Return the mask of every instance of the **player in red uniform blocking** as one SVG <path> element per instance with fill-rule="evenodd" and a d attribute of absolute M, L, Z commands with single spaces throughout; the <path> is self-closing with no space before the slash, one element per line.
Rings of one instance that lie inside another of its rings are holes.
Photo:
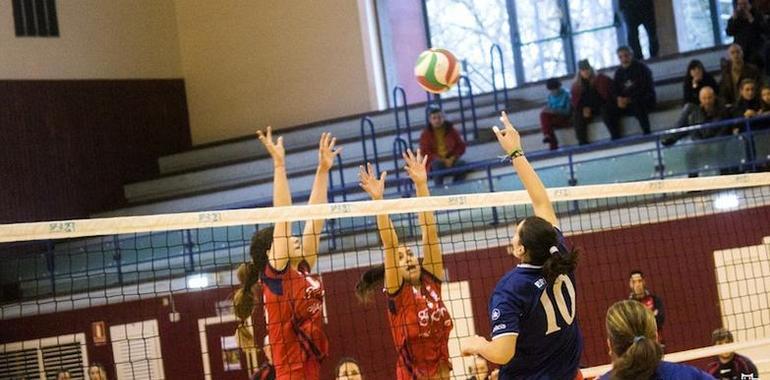
<path fill-rule="evenodd" d="M 254 296 L 257 284 L 261 284 L 266 324 L 277 380 L 314 380 L 320 378 L 320 363 L 328 353 L 328 340 L 323 330 L 322 312 L 324 290 L 320 279 L 311 275 L 310 270 L 315 266 L 323 220 L 315 220 L 306 223 L 301 240 L 291 235 L 291 222 L 276 223 L 273 227 L 260 230 L 252 237 L 250 249 L 251 263 L 241 265 L 238 270 L 238 276 L 242 286 L 233 297 L 236 315 L 243 323 L 251 316 L 254 308 Z M 282 136 L 273 142 L 271 127 L 265 134 L 258 130 L 258 137 L 272 158 L 274 165 L 273 207 L 290 206 L 292 202 L 285 166 L 285 153 Z M 327 203 L 328 173 L 341 149 L 335 149 L 336 139 L 328 133 L 323 133 L 319 143 L 319 163 L 308 203 L 313 204 Z M 242 346 L 253 346 L 253 338 L 248 328 L 242 323 L 237 332 Z"/>
<path fill-rule="evenodd" d="M 489 317 L 492 328 L 491 341 L 479 336 L 468 337 L 461 342 L 462 354 L 467 355 L 479 355 L 494 363 L 502 365 L 498 379 L 583 379 L 578 367 L 583 344 L 576 311 L 575 272 L 578 253 L 569 247 L 559 228 L 555 211 L 543 184 L 523 153 L 519 134 L 503 111 L 500 119 L 505 128 L 502 132 L 494 126 L 494 133 L 505 152 L 512 159 L 512 163 L 531 200 L 535 216 L 528 217 L 516 225 L 514 235 L 507 248 L 509 253 L 522 262 L 500 279 L 489 301 Z"/>
<path fill-rule="evenodd" d="M 356 286 L 356 292 L 361 300 L 367 301 L 384 278 L 384 289 L 387 295 L 388 314 L 392 335 L 398 354 L 396 373 L 398 379 L 449 379 L 451 368 L 448 350 L 448 341 L 453 322 L 441 297 L 441 290 L 444 271 L 442 254 L 435 217 L 432 212 L 419 213 L 419 223 L 421 228 L 423 257 L 422 264 L 409 247 L 400 243 L 392 222 L 387 214 L 377 215 L 377 223 L 384 250 L 384 265 L 367 271 Z M 421 154 L 419 149 L 415 155 L 409 149 L 403 156 L 407 173 L 414 183 L 417 197 L 429 197 L 426 168 L 428 157 Z M 371 166 L 367 165 L 365 170 L 362 166 L 359 174 L 361 187 L 375 200 L 383 199 L 386 171 L 377 178 Z"/>

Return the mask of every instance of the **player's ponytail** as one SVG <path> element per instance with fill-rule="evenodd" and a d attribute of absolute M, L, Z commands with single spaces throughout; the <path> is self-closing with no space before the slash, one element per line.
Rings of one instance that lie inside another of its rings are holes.
<path fill-rule="evenodd" d="M 380 265 L 364 272 L 356 285 L 355 293 L 360 302 L 365 303 L 370 302 L 374 292 L 378 289 L 382 289 L 384 281 L 385 271 L 384 265 Z"/>
<path fill-rule="evenodd" d="M 663 356 L 663 350 L 657 339 L 657 328 L 654 315 L 640 303 L 632 300 L 625 300 L 616 303 L 608 309 L 606 319 L 606 328 L 613 356 L 613 367 L 610 378 L 614 380 L 639 379 L 649 379 L 655 372 L 657 367 Z"/>
<path fill-rule="evenodd" d="M 243 348 L 247 348 L 254 347 L 254 338 L 245 322 L 251 316 L 254 306 L 254 296 L 251 290 L 254 284 L 258 281 L 259 277 L 256 266 L 250 263 L 243 263 L 238 268 L 236 273 L 240 283 L 241 287 L 234 292 L 233 299 L 234 313 L 240 322 L 236 332 L 239 344 Z"/>
<path fill-rule="evenodd" d="M 558 276 L 564 274 L 568 274 L 574 271 L 576 267 L 578 258 L 578 254 L 577 250 L 565 251 L 560 246 L 557 233 L 553 225 L 549 222 L 539 217 L 534 216 L 526 218 L 519 228 L 518 232 L 521 244 L 524 246 L 528 259 L 529 264 L 542 266 L 543 274 L 545 278 L 549 283 L 553 283 Z"/>

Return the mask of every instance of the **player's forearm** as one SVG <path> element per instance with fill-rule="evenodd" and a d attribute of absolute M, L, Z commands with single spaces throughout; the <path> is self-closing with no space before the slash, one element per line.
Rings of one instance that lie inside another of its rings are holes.
<path fill-rule="evenodd" d="M 315 261 L 317 255 L 320 239 L 320 235 L 323 229 L 324 219 L 320 219 L 307 222 L 304 229 L 302 238 L 303 248 L 303 257 L 308 263 L 312 267 Z M 328 174 L 329 170 L 321 167 L 317 169 L 308 204 L 323 204 L 328 202 Z"/>
<path fill-rule="evenodd" d="M 539 177 L 525 156 L 520 156 L 513 159 L 513 165 L 529 196 L 532 202 L 535 214 L 536 215 L 556 225 L 555 212 L 552 205 L 544 185 Z"/>
<path fill-rule="evenodd" d="M 270 254 L 271 264 L 279 270 L 285 265 L 285 261 L 288 257 L 290 251 L 289 244 L 289 235 L 291 230 L 291 226 L 290 222 L 282 222 L 274 224 L 273 247 Z M 273 203 L 273 207 L 291 206 L 291 198 L 285 166 L 281 163 L 276 163 L 274 170 Z"/>
<path fill-rule="evenodd" d="M 515 353 L 515 340 L 512 344 L 509 339 L 505 339 L 506 337 L 494 340 L 488 341 L 480 347 L 478 353 L 489 361 L 496 364 L 502 365 L 508 363 L 513 357 Z"/>

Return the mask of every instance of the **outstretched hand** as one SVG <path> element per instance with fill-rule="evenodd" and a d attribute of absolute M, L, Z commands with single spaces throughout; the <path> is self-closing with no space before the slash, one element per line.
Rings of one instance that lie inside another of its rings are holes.
<path fill-rule="evenodd" d="M 272 158 L 275 166 L 283 166 L 285 162 L 285 150 L 283 144 L 283 137 L 278 137 L 274 143 L 272 136 L 272 129 L 269 125 L 266 130 L 266 134 L 261 131 L 263 130 L 257 130 L 257 135 L 259 140 L 265 147 L 268 152 Z"/>
<path fill-rule="evenodd" d="M 321 136 L 319 143 L 319 168 L 324 170 L 328 170 L 334 165 L 334 161 L 336 157 L 341 153 L 343 147 L 336 148 L 335 150 L 336 139 L 332 134 L 328 132 L 324 132 Z"/>
<path fill-rule="evenodd" d="M 506 154 L 509 154 L 515 150 L 521 149 L 521 139 L 518 131 L 513 126 L 508 118 L 507 114 L 504 110 L 501 114 L 500 120 L 505 128 L 501 131 L 497 126 L 493 126 L 493 131 Z"/>
<path fill-rule="evenodd" d="M 373 200 L 378 200 L 383 199 L 385 184 L 385 180 L 387 173 L 386 171 L 382 172 L 378 179 L 371 164 L 367 162 L 366 168 L 362 165 L 359 169 L 359 175 L 360 187 L 367 193 L 368 193 Z"/>
<path fill-rule="evenodd" d="M 405 162 L 405 168 L 404 168 L 409 176 L 415 184 L 422 184 L 427 183 L 427 173 L 426 166 L 428 158 L 428 155 L 423 156 L 418 148 L 415 155 L 409 148 L 402 156 Z"/>

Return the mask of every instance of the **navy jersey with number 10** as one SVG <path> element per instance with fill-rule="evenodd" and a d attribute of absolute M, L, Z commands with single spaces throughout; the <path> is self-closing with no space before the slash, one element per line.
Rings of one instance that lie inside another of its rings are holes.
<path fill-rule="evenodd" d="M 491 336 L 493 340 L 502 336 L 517 335 L 515 356 L 501 368 L 499 379 L 574 379 L 577 373 L 583 344 L 576 311 L 575 273 L 559 276 L 552 284 L 547 282 L 543 276 L 542 267 L 526 264 L 520 264 L 504 276 L 498 283 L 490 300 L 489 313 L 492 330 Z M 560 252 L 566 252 L 568 248 L 561 231 L 557 230 Z"/>

